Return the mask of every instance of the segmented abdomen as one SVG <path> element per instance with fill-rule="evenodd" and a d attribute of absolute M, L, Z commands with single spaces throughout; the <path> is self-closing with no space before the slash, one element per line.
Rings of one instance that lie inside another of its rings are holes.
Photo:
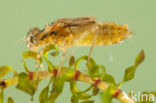
<path fill-rule="evenodd" d="M 116 44 L 120 42 L 125 39 L 127 39 L 131 34 L 132 36 L 132 32 L 127 28 L 127 24 L 123 25 L 121 25 L 113 23 L 105 22 L 107 23 L 102 23 L 104 24 L 100 25 L 98 34 L 96 38 L 95 45 L 107 45 Z M 85 36 L 85 37 L 78 41 L 77 45 L 80 46 L 84 46 L 84 45 L 88 46 L 91 45 L 93 40 L 95 36 L 95 32 L 93 33 L 91 33 Z"/>

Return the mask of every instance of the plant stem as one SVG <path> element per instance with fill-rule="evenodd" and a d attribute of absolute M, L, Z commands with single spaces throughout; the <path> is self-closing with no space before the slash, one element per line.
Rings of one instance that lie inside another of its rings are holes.
<path fill-rule="evenodd" d="M 53 72 L 51 74 L 50 72 L 45 70 L 46 71 L 39 71 L 38 74 L 35 72 L 30 72 L 33 73 L 33 77 L 32 80 L 35 80 L 40 79 L 40 80 L 53 77 L 55 76 Z M 81 72 L 77 79 L 77 81 L 81 81 L 89 84 L 94 85 L 95 81 L 95 80 L 92 79 L 89 75 L 82 73 Z M 121 91 L 115 98 L 116 98 L 123 103 L 136 103 L 129 97 L 128 97 L 126 93 Z M 4 80 L 0 80 L 0 84 L 2 84 L 2 82 L 5 82 L 5 88 L 9 87 L 10 86 L 18 84 L 18 76 L 15 76 L 15 77 Z M 104 81 L 100 81 L 97 85 L 96 87 L 101 90 L 106 90 L 110 85 L 110 84 Z M 75 75 L 74 75 L 76 72 L 77 71 L 73 72 L 74 73 L 67 78 L 73 79 Z M 65 69 L 61 69 L 60 73 L 61 73 L 60 75 L 64 74 L 66 71 Z M 0 85 L 0 88 L 4 89 L 4 86 Z M 118 90 L 120 89 L 116 87 L 116 90 Z"/>

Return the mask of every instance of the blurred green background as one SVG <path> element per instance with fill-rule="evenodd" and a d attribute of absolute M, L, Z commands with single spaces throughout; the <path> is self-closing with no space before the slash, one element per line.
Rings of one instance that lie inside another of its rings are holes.
<path fill-rule="evenodd" d="M 23 40 L 29 29 L 35 26 L 42 28 L 47 24 L 59 18 L 66 17 L 92 16 L 96 16 L 98 21 L 104 22 L 106 21 L 115 22 L 121 24 L 127 23 L 130 29 L 134 32 L 135 36 L 132 38 L 127 40 L 120 44 L 109 46 L 105 46 L 95 47 L 92 56 L 98 64 L 102 64 L 106 66 L 107 72 L 111 74 L 115 77 L 117 82 L 121 81 L 126 67 L 132 65 L 136 56 L 140 52 L 141 48 L 145 50 L 146 56 L 144 63 L 139 67 L 136 73 L 135 79 L 123 85 L 123 90 L 127 92 L 130 91 L 140 92 L 145 90 L 150 91 L 156 90 L 156 53 L 156 18 L 156 0 L 0 0 L 0 65 L 8 64 L 14 68 L 19 72 L 25 71 L 21 62 L 22 58 L 21 54 L 26 50 L 28 50 Z M 29 96 L 21 91 L 14 89 L 15 86 L 5 89 L 5 99 L 9 96 L 13 97 L 16 103 L 31 103 Z M 62 94 L 57 101 L 57 103 L 70 103 L 70 96 L 69 85 L 67 84 Z M 77 58 L 81 56 L 89 54 L 89 47 L 77 47 L 72 54 Z M 39 90 L 43 88 L 48 83 L 44 81 L 39 87 L 39 89 L 34 97 L 34 103 L 38 103 L 38 96 Z M 94 103 L 100 103 L 100 97 L 98 96 L 93 98 L 96 102 Z M 58 57 L 55 63 L 59 63 Z M 118 103 L 116 99 L 114 103 Z M 84 88 L 83 86 L 80 87 Z"/>

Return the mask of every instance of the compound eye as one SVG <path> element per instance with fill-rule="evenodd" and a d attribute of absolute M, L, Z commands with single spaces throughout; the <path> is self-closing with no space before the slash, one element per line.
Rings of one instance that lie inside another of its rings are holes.
<path fill-rule="evenodd" d="M 29 39 L 32 44 L 34 43 L 33 38 L 31 35 Z"/>
<path fill-rule="evenodd" d="M 31 43 L 34 44 L 34 42 L 32 34 L 28 34 L 30 35 L 27 37 L 26 41 Z"/>

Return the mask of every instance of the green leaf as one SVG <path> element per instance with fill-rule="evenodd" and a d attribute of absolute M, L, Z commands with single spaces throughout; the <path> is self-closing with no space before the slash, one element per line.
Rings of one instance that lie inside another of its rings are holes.
<path fill-rule="evenodd" d="M 41 92 L 39 96 L 39 99 L 40 103 L 47 103 L 48 99 L 49 86 L 49 85 L 45 87 Z"/>
<path fill-rule="evenodd" d="M 74 79 L 73 78 L 75 74 L 75 73 L 72 68 L 68 68 L 65 70 L 67 70 L 64 74 L 66 78 L 66 81 L 70 81 Z"/>
<path fill-rule="evenodd" d="M 92 97 L 92 95 L 89 95 L 85 93 L 92 89 L 92 86 L 91 86 L 85 90 L 83 91 L 78 88 L 75 81 L 71 81 L 70 83 L 70 87 L 71 93 L 76 95 L 80 98 L 78 99 L 86 100 L 84 99 L 88 99 Z"/>
<path fill-rule="evenodd" d="M 100 94 L 102 101 L 102 103 L 111 103 L 112 101 L 112 96 L 111 91 L 112 93 L 112 89 L 113 88 L 109 87 L 104 91 L 100 93 Z"/>
<path fill-rule="evenodd" d="M 129 81 L 133 79 L 134 79 L 137 66 L 141 64 L 143 61 L 145 57 L 144 51 L 142 49 L 141 51 L 136 58 L 135 63 L 135 64 L 127 68 L 125 71 L 124 77 L 122 82 L 120 84 L 119 82 L 119 87 L 125 82 Z"/>
<path fill-rule="evenodd" d="M 36 81 L 32 81 L 30 82 L 26 73 L 20 73 L 18 76 L 18 80 L 19 80 L 17 85 L 16 88 L 27 93 L 32 96 L 33 96 L 36 90 L 36 89 L 38 82 Z"/>
<path fill-rule="evenodd" d="M 101 65 L 99 71 L 99 77 L 102 77 L 106 74 L 106 70 L 105 66 Z M 100 78 L 100 79 L 101 79 L 102 78 Z"/>
<path fill-rule="evenodd" d="M 3 103 L 4 93 L 3 95 L 3 90 L 1 88 L 0 93 L 0 103 Z"/>
<path fill-rule="evenodd" d="M 59 55 L 59 51 L 54 51 L 56 52 L 53 52 L 49 55 L 54 56 L 58 56 Z"/>
<path fill-rule="evenodd" d="M 70 84 L 70 90 L 72 94 L 75 94 L 81 92 L 81 91 L 77 86 L 75 81 L 71 81 Z"/>
<path fill-rule="evenodd" d="M 80 98 L 76 95 L 72 95 L 71 99 L 71 103 L 78 103 L 79 99 Z"/>
<path fill-rule="evenodd" d="M 56 50 L 57 52 L 58 49 L 56 45 L 52 44 L 48 45 L 48 46 L 44 48 L 43 53 L 49 52 L 51 50 Z"/>
<path fill-rule="evenodd" d="M 10 97 L 9 96 L 8 101 L 7 103 L 14 103 L 13 99 Z"/>
<path fill-rule="evenodd" d="M 135 75 L 136 67 L 135 66 L 131 66 L 126 69 L 123 81 L 125 82 L 133 79 Z"/>
<path fill-rule="evenodd" d="M 52 92 L 55 92 L 59 94 L 63 92 L 62 91 L 64 86 L 65 78 L 65 76 L 60 76 L 62 77 L 55 78 L 53 82 L 53 85 Z"/>
<path fill-rule="evenodd" d="M 26 72 L 30 72 L 26 64 L 26 62 L 27 61 L 23 60 L 23 65 Z"/>
<path fill-rule="evenodd" d="M 53 63 L 52 65 L 51 61 L 48 60 L 47 56 L 48 52 L 47 52 L 43 54 L 43 56 L 48 65 L 48 70 L 51 72 L 53 69 Z"/>
<path fill-rule="evenodd" d="M 3 76 L 7 75 L 10 71 L 14 72 L 14 76 L 15 75 L 17 74 L 15 70 L 11 67 L 10 66 L 4 65 L 5 66 L 1 66 L 0 69 L 0 80 Z"/>
<path fill-rule="evenodd" d="M 0 69 L 0 78 L 1 78 L 7 74 L 11 71 L 11 67 L 9 66 L 1 66 Z"/>
<path fill-rule="evenodd" d="M 43 63 L 42 62 L 42 58 L 41 57 L 39 58 L 36 57 L 39 55 L 37 52 L 31 51 L 25 51 L 22 55 L 24 59 L 23 61 L 24 68 L 26 72 L 30 72 L 27 65 L 26 64 L 26 60 L 25 59 L 30 58 L 35 59 L 36 62 L 36 60 L 39 61 L 39 64 Z"/>
<path fill-rule="evenodd" d="M 141 50 L 141 51 L 136 58 L 135 63 L 135 65 L 136 67 L 142 63 L 145 57 L 144 50 Z"/>
<path fill-rule="evenodd" d="M 92 97 L 92 95 L 89 95 L 85 93 L 79 93 L 77 94 L 79 97 L 79 99 L 84 100 L 86 100 Z"/>
<path fill-rule="evenodd" d="M 45 47 L 43 51 L 43 56 L 48 65 L 48 70 L 51 72 L 53 69 L 53 64 L 49 61 L 51 60 L 48 60 L 47 56 L 49 51 L 52 50 L 56 50 L 56 52 L 60 53 L 58 51 L 58 47 L 57 49 L 56 45 L 50 45 L 46 47 Z"/>
<path fill-rule="evenodd" d="M 59 95 L 58 93 L 54 92 L 50 93 L 50 96 L 48 98 L 48 103 L 55 103 L 56 100 Z"/>
<path fill-rule="evenodd" d="M 65 76 L 63 74 L 63 76 L 56 78 L 53 80 L 53 85 L 52 90 L 49 97 L 48 98 L 48 103 L 55 103 L 56 100 L 58 96 L 62 93 L 64 85 L 65 80 Z"/>
<path fill-rule="evenodd" d="M 94 103 L 94 101 L 92 100 L 89 100 L 81 102 L 82 103 Z"/>
<path fill-rule="evenodd" d="M 70 67 L 74 65 L 75 63 L 75 57 L 73 56 L 72 55 L 69 61 L 69 65 Z"/>
<path fill-rule="evenodd" d="M 96 96 L 99 92 L 100 90 L 97 88 L 93 88 L 93 96 Z"/>
<path fill-rule="evenodd" d="M 89 63 L 89 67 L 88 72 L 91 77 L 96 77 L 94 76 L 98 77 L 99 75 L 99 70 L 100 66 L 96 64 Z"/>
<path fill-rule="evenodd" d="M 88 63 L 87 64 L 87 68 L 89 69 L 87 69 L 90 76 L 95 77 L 93 76 L 98 76 L 99 75 L 98 70 L 100 67 L 101 66 L 97 65 L 93 58 L 90 58 L 89 61 L 89 63 L 88 60 L 88 56 L 83 56 L 79 58 L 78 58 L 75 63 L 74 68 L 76 70 L 78 70 L 79 64 L 82 60 L 85 60 L 87 62 L 88 62 Z"/>
<path fill-rule="evenodd" d="M 76 67 L 74 67 L 76 71 L 77 69 L 78 71 L 79 63 L 83 60 L 88 61 L 88 56 L 83 56 L 79 58 L 78 57 L 77 61 L 76 61 L 74 66 Z M 90 58 L 89 60 L 88 67 L 93 66 L 91 65 L 96 65 L 96 64 L 93 58 Z"/>
<path fill-rule="evenodd" d="M 103 80 L 114 85 L 116 85 L 116 83 L 114 77 L 109 74 L 105 73 L 102 77 L 102 81 Z"/>
<path fill-rule="evenodd" d="M 99 69 L 100 71 L 98 72 L 101 72 L 97 74 L 100 75 L 98 77 L 102 80 L 114 85 L 116 85 L 115 78 L 111 75 L 107 73 L 106 72 L 106 68 L 102 65 L 98 67 L 101 69 Z"/>
<path fill-rule="evenodd" d="M 38 53 L 33 51 L 25 51 L 22 56 L 23 56 L 24 59 L 28 58 L 32 58 L 37 60 Z M 42 58 L 40 56 L 39 61 L 40 65 L 42 62 Z"/>

